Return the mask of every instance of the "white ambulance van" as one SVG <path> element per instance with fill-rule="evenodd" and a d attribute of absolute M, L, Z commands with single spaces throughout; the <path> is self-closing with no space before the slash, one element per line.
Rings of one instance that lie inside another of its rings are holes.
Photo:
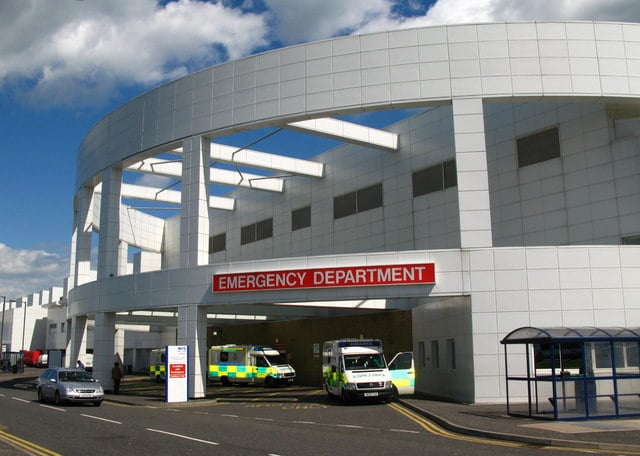
<path fill-rule="evenodd" d="M 208 376 L 213 381 L 219 381 L 226 386 L 234 383 L 243 384 L 259 384 L 269 388 L 276 385 L 285 385 L 293 382 L 296 374 L 294 368 L 286 362 L 285 358 L 279 351 L 269 347 L 242 345 L 223 345 L 209 347 L 209 359 Z"/>
<path fill-rule="evenodd" d="M 381 340 L 376 339 L 343 339 L 339 340 L 328 341 L 323 344 L 322 363 L 324 387 L 330 398 L 338 397 L 345 402 L 369 400 L 379 400 L 391 402 L 393 395 L 392 379 L 384 357 Z"/>

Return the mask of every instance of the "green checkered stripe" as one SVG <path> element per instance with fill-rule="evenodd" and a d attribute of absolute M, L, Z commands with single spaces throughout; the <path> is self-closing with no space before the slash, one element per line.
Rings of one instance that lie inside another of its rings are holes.
<path fill-rule="evenodd" d="M 233 365 L 211 364 L 209 366 L 209 377 L 215 378 L 226 377 L 230 379 L 260 379 L 264 378 L 268 375 L 275 377 L 278 376 L 274 367 L 261 367 L 242 365 Z"/>

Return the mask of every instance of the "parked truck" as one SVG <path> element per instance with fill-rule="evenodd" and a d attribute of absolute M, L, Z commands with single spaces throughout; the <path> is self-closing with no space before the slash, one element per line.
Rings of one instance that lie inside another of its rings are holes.
<path fill-rule="evenodd" d="M 322 356 L 322 370 L 324 387 L 330 398 L 340 398 L 345 402 L 369 400 L 381 400 L 389 403 L 394 395 L 391 376 L 384 355 L 381 341 L 377 339 L 341 339 L 324 342 Z"/>
<path fill-rule="evenodd" d="M 245 345 L 231 345 L 212 346 L 209 350 L 209 359 L 208 376 L 213 381 L 220 381 L 223 385 L 240 384 L 258 384 L 267 387 L 290 384 L 294 381 L 296 373 L 293 367 L 287 363 L 286 359 L 279 351 L 269 347 Z"/>

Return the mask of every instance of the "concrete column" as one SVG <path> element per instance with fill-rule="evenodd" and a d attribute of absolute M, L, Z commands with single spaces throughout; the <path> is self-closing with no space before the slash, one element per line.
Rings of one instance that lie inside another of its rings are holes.
<path fill-rule="evenodd" d="M 81 358 L 86 352 L 87 326 L 88 320 L 85 315 L 73 317 L 67 321 L 67 328 L 66 367 L 75 367 L 77 360 Z"/>
<path fill-rule="evenodd" d="M 120 241 L 120 215 L 122 168 L 109 168 L 102 173 L 102 192 L 100 208 L 100 231 L 98 251 L 98 261 L 97 278 L 101 280 L 118 275 L 119 267 Z"/>
<path fill-rule="evenodd" d="M 118 266 L 118 275 L 128 275 L 128 249 L 129 245 L 125 242 L 121 241 L 119 243 Z"/>
<path fill-rule="evenodd" d="M 115 353 L 114 346 L 115 339 L 114 335 L 115 331 L 115 313 L 99 313 L 95 315 L 94 340 L 94 354 L 93 361 L 94 365 L 93 374 L 102 384 L 105 390 L 112 391 L 113 385 L 111 377 L 111 370 L 116 359 L 114 353 Z"/>
<path fill-rule="evenodd" d="M 187 345 L 189 348 L 189 381 L 188 385 L 190 398 L 203 398 L 206 394 L 207 362 L 207 338 L 206 334 L 207 326 L 207 318 L 206 307 L 193 305 L 179 307 L 178 315 L 178 326 L 177 345 Z"/>
<path fill-rule="evenodd" d="M 452 103 L 453 107 L 453 114 L 454 134 L 460 225 L 461 248 L 492 247 L 492 234 L 489 191 L 483 109 L 482 99 L 454 99 Z"/>
<path fill-rule="evenodd" d="M 74 203 L 74 212 L 73 231 L 71 245 L 71 255 L 70 268 L 69 287 L 73 288 L 83 284 L 89 282 L 90 278 L 91 242 L 91 221 L 93 214 L 91 208 L 91 202 L 93 195 L 93 187 L 82 187 L 76 195 Z"/>
<path fill-rule="evenodd" d="M 180 242 L 180 267 L 183 268 L 208 264 L 209 258 L 208 250 L 209 240 L 209 203 L 210 142 L 207 138 L 199 137 L 187 138 L 183 143 L 182 174 L 181 209 Z"/>

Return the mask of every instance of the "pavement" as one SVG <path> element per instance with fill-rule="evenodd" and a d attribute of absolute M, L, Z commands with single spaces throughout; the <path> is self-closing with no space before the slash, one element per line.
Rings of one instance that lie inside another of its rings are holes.
<path fill-rule="evenodd" d="M 573 421 L 556 421 L 509 415 L 506 404 L 467 404 L 450 402 L 414 395 L 401 397 L 398 402 L 418 414 L 434 422 L 449 432 L 464 436 L 494 439 L 544 447 L 564 447 L 613 453 L 636 454 L 640 455 L 640 418 L 630 419 L 626 418 Z M 134 406 L 172 407 L 187 406 L 197 406 L 210 401 L 217 402 L 228 400 L 239 400 L 237 394 L 221 393 L 215 388 L 209 388 L 205 398 L 192 400 L 185 403 L 165 403 L 164 398 L 164 385 L 153 382 L 143 375 L 131 375 L 125 377 L 121 385 L 120 394 L 107 394 L 104 400 Z M 42 369 L 26 368 L 24 373 L 18 374 L 0 373 L 0 387 L 33 388 L 37 377 Z M 16 447 L 5 441 L 1 433 L 3 430 L 0 424 L 0 456 L 17 455 Z M 267 400 L 272 401 L 279 399 L 271 395 Z M 316 389 L 309 387 L 306 392 Z M 291 400 L 291 395 L 287 395 L 287 400 Z"/>

